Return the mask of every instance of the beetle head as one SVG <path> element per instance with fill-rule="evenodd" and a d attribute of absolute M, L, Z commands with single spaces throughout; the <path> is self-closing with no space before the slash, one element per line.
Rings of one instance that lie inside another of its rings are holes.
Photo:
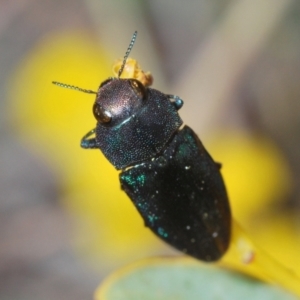
<path fill-rule="evenodd" d="M 105 126 L 116 126 L 125 122 L 136 115 L 143 106 L 147 99 L 147 90 L 142 83 L 135 79 L 130 79 L 110 78 L 102 83 L 99 88 L 95 102 L 93 106 L 93 112 L 96 119 L 99 123 Z"/>

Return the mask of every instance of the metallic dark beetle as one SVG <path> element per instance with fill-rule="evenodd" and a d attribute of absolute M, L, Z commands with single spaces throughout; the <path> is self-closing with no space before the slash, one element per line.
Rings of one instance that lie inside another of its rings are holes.
<path fill-rule="evenodd" d="M 136 38 L 136 31 L 125 56 L 117 78 L 111 78 L 103 82 L 96 92 L 58 83 L 54 84 L 96 94 L 96 100 L 93 106 L 93 112 L 97 122 L 97 126 L 81 139 L 81 146 L 87 149 L 96 148 L 100 149 L 111 163 L 121 172 L 119 176 L 121 187 L 128 195 L 143 218 L 146 226 L 162 239 L 179 250 L 198 259 L 206 261 L 214 261 L 219 259 L 226 251 L 229 245 L 231 224 L 231 214 L 226 191 L 220 171 L 220 164 L 215 162 L 205 149 L 197 136 L 190 127 L 184 126 L 181 130 L 182 122 L 177 111 L 182 107 L 183 101 L 178 97 L 165 94 L 157 90 L 146 87 L 139 81 L 135 79 L 120 79 L 127 59 Z"/>

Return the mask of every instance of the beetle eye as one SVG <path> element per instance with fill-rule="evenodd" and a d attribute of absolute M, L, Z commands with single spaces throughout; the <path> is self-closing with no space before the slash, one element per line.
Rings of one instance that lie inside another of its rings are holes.
<path fill-rule="evenodd" d="M 101 124 L 109 123 L 111 121 L 112 117 L 109 111 L 103 111 L 100 106 L 96 101 L 93 106 L 93 112 L 94 116 L 98 122 L 103 123 Z"/>
<path fill-rule="evenodd" d="M 131 87 L 132 87 L 134 91 L 137 95 L 139 98 L 144 99 L 146 98 L 147 92 L 146 88 L 145 87 L 140 81 L 136 80 L 130 80 Z"/>

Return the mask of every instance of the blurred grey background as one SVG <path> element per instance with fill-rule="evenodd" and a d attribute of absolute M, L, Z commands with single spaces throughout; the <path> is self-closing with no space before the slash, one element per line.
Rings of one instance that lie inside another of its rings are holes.
<path fill-rule="evenodd" d="M 37 156 L 27 150 L 14 134 L 14 125 L 7 111 L 8 100 L 7 79 L 21 60 L 37 42 L 50 32 L 76 28 L 85 30 L 112 50 L 111 56 L 117 59 L 124 51 L 134 30 L 139 30 L 139 40 L 134 49 L 134 56 L 154 74 L 156 88 L 169 93 L 180 95 L 186 102 L 181 116 L 199 135 L 208 136 L 215 127 L 237 127 L 252 132 L 259 132 L 271 138 L 284 154 L 292 172 L 293 186 L 289 197 L 283 201 L 285 209 L 298 211 L 300 206 L 300 162 L 299 158 L 300 140 L 300 5 L 297 1 L 285 0 L 246 0 L 240 1 L 224 0 L 152 1 L 66 0 L 18 0 L 12 1 L 0 0 L 0 9 L 0 157 L 0 299 L 31 299 L 91 299 L 96 287 L 106 273 L 101 272 L 101 267 L 92 269 L 74 256 L 70 243 L 70 229 L 69 216 L 62 208 L 58 199 L 62 189 L 56 173 Z"/>

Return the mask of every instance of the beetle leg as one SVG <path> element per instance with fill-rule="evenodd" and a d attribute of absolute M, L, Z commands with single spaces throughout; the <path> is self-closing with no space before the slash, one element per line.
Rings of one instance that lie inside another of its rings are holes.
<path fill-rule="evenodd" d="M 95 133 L 95 129 L 93 129 L 87 133 L 81 140 L 81 144 L 80 144 L 82 148 L 87 149 L 91 149 L 100 148 L 97 146 L 96 139 L 94 138 L 88 138 Z"/>
<path fill-rule="evenodd" d="M 222 164 L 218 162 L 215 162 L 216 165 L 219 170 L 222 168 Z"/>
<path fill-rule="evenodd" d="M 176 110 L 178 110 L 182 107 L 184 103 L 182 99 L 178 96 L 174 95 L 167 95 L 167 96 L 170 100 L 172 99 L 174 100 L 170 102 L 174 105 L 174 106 Z"/>

